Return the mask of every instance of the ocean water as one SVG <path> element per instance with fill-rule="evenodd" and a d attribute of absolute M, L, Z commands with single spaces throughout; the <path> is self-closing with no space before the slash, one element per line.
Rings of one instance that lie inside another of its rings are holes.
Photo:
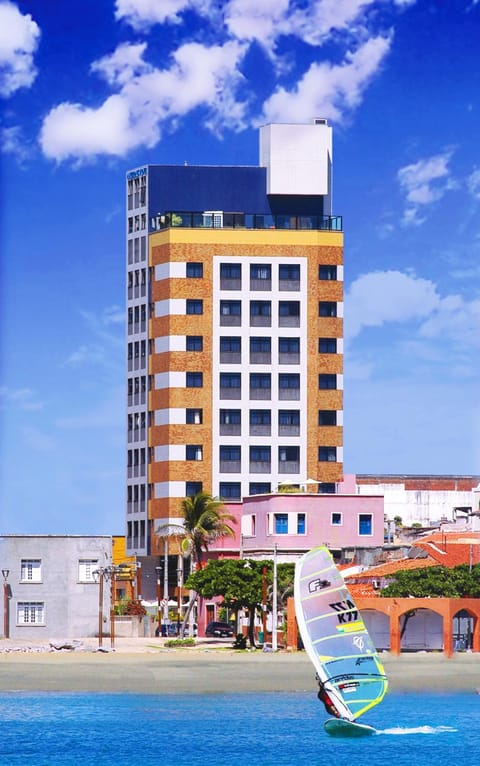
<path fill-rule="evenodd" d="M 475 694 L 388 694 L 383 702 L 361 719 L 378 729 L 378 735 L 355 740 L 333 739 L 323 732 L 323 723 L 327 716 L 313 693 L 178 695 L 31 693 L 14 692 L 0 694 L 0 765 L 33 764 L 37 766 L 179 766 L 314 766 L 327 763 L 337 766 L 447 766 L 457 762 L 465 766 L 477 766 L 480 762 L 480 696 Z"/>

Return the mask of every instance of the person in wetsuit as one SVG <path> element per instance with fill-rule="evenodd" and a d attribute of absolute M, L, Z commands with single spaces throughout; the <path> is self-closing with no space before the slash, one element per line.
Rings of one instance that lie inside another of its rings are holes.
<path fill-rule="evenodd" d="M 319 685 L 319 690 L 317 696 L 318 698 L 324 705 L 327 713 L 337 718 L 341 718 L 342 717 L 338 710 L 337 710 L 333 701 L 329 694 L 325 689 L 323 684 L 317 676 L 317 681 Z"/>

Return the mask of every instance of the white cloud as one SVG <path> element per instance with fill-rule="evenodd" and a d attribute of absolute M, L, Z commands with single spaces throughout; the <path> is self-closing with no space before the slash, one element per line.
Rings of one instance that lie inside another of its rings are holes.
<path fill-rule="evenodd" d="M 180 23 L 182 13 L 189 8 L 195 9 L 199 12 L 204 14 L 208 12 L 211 3 L 206 0 L 116 0 L 115 7 L 115 18 L 118 20 L 123 20 L 135 29 L 140 30 L 145 29 L 155 24 L 162 24 L 167 22 L 174 23 Z"/>
<path fill-rule="evenodd" d="M 221 120 L 225 126 L 237 127 L 242 123 L 244 108 L 232 95 L 242 76 L 238 73 L 238 65 L 245 52 L 245 47 L 235 41 L 222 45 L 206 47 L 197 43 L 186 43 L 174 53 L 171 68 L 162 70 L 153 68 L 142 61 L 144 46 L 121 45 L 111 56 L 94 63 L 93 68 L 107 78 L 112 85 L 119 87 L 119 93 L 111 96 L 97 109 L 69 103 L 60 104 L 49 113 L 43 123 L 40 140 L 44 155 L 60 161 L 69 158 L 83 159 L 102 154 L 123 156 L 132 148 L 143 145 L 149 147 L 159 141 L 161 123 L 174 120 L 199 106 L 207 107 L 212 122 Z"/>
<path fill-rule="evenodd" d="M 225 6 L 225 23 L 231 35 L 240 40 L 256 40 L 264 45 L 271 45 L 281 30 L 285 30 L 290 0 L 263 0 L 259 2 L 255 0 L 232 0 Z"/>
<path fill-rule="evenodd" d="M 421 337 L 429 339 L 440 339 L 444 342 L 450 340 L 454 342 L 458 348 L 480 348 L 480 299 L 466 300 L 461 295 L 450 295 L 441 300 L 434 313 L 422 323 L 419 333 Z"/>
<path fill-rule="evenodd" d="M 12 389 L 5 386 L 0 387 L 0 410 L 11 410 L 11 409 L 27 411 L 43 410 L 43 403 L 36 400 L 35 392 L 32 389 L 24 387 L 25 388 Z"/>
<path fill-rule="evenodd" d="M 425 219 L 418 212 L 426 207 L 441 199 L 448 190 L 455 188 L 456 184 L 450 175 L 449 164 L 452 154 L 451 149 L 444 152 L 424 159 L 399 169 L 397 176 L 400 186 L 406 197 L 407 205 L 404 214 L 403 221 L 405 225 L 422 223 Z"/>
<path fill-rule="evenodd" d="M 17 6 L 10 2 L 0 2 L 0 95 L 4 97 L 10 96 L 20 88 L 29 87 L 35 79 L 37 74 L 33 59 L 40 37 L 40 29 L 30 14 L 22 14 Z"/>
<path fill-rule="evenodd" d="M 291 93 L 284 88 L 279 88 L 265 103 L 263 121 L 279 122 L 292 120 L 296 122 L 308 122 L 316 115 L 340 121 L 345 113 L 357 107 L 361 102 L 365 88 L 376 73 L 389 50 L 391 41 L 390 37 L 376 37 L 369 40 L 354 52 L 348 53 L 342 65 L 333 65 L 329 63 L 313 64 Z"/>
<path fill-rule="evenodd" d="M 353 282 L 345 296 L 345 337 L 347 341 L 355 337 L 366 327 L 378 327 L 388 322 L 402 322 L 429 317 L 440 304 L 440 297 L 433 282 L 397 271 L 381 271 L 363 275 Z"/>
<path fill-rule="evenodd" d="M 22 129 L 18 126 L 3 127 L 0 132 L 1 149 L 4 154 L 10 154 L 16 157 L 21 164 L 29 155 L 29 151 L 26 146 L 22 133 Z"/>
<path fill-rule="evenodd" d="M 375 0 L 322 0 L 315 2 L 307 3 L 304 8 L 297 8 L 294 12 L 287 15 L 286 31 L 297 36 L 312 45 L 320 45 L 331 36 L 334 31 L 347 30 L 350 34 L 363 29 L 364 14 L 367 9 L 375 4 Z M 360 30 L 355 30 L 354 22 L 358 22 Z"/>
<path fill-rule="evenodd" d="M 470 175 L 467 179 L 467 187 L 469 191 L 476 199 L 480 200 L 480 170 L 476 168 Z"/>

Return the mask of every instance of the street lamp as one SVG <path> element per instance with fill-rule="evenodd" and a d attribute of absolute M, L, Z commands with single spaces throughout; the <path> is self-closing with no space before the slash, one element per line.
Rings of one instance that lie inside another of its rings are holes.
<path fill-rule="evenodd" d="M 4 579 L 3 589 L 4 601 L 4 638 L 9 638 L 9 599 L 9 587 L 8 583 L 9 569 L 2 569 L 2 575 Z"/>
<path fill-rule="evenodd" d="M 156 635 L 161 635 L 161 580 L 162 566 L 156 566 L 155 569 L 157 575 L 156 582 L 157 609 L 158 626 Z"/>

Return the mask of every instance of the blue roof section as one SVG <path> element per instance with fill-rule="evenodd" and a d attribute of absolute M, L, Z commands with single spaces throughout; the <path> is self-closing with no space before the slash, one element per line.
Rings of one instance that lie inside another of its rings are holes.
<path fill-rule="evenodd" d="M 149 218 L 172 211 L 210 211 L 239 212 L 263 214 L 323 214 L 323 196 L 273 196 L 269 198 L 266 194 L 266 168 L 253 166 L 187 166 L 149 165 L 148 170 L 149 208 Z"/>

